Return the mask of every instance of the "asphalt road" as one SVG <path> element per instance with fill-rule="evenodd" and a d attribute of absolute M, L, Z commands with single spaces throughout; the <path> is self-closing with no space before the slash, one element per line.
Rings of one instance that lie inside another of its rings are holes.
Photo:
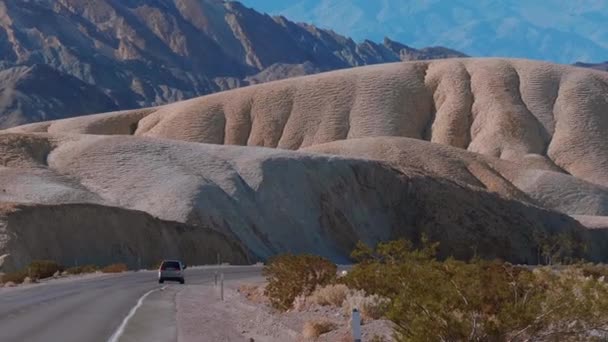
<path fill-rule="evenodd" d="M 155 271 L 141 271 L 96 278 L 51 282 L 20 289 L 0 290 L 0 342 L 23 341 L 33 342 L 42 341 L 57 341 L 70 342 L 95 341 L 106 342 L 121 324 L 123 320 L 137 303 L 138 299 L 148 291 L 160 288 Z M 191 268 L 186 270 L 186 284 L 208 284 L 213 283 L 215 268 Z M 222 268 L 226 280 L 237 280 L 259 275 L 262 268 L 251 266 L 237 266 Z"/>

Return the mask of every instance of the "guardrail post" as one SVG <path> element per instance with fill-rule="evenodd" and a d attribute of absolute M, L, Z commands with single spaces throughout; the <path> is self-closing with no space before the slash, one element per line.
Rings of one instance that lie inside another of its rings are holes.
<path fill-rule="evenodd" d="M 356 342 L 360 342 L 362 341 L 361 330 L 361 319 L 359 311 L 355 308 L 352 311 L 351 320 L 351 324 L 353 341 Z"/>

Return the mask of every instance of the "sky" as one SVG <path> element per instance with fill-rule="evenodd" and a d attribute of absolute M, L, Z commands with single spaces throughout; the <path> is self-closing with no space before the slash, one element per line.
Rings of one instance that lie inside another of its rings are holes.
<path fill-rule="evenodd" d="M 381 41 L 385 36 L 417 48 L 440 45 L 458 50 L 473 56 L 486 57 L 492 56 L 536 59 L 563 63 L 608 61 L 608 0 L 241 0 L 246 6 L 274 15 L 283 15 L 294 21 L 311 23 L 320 27 L 330 29 L 359 41 L 366 39 Z"/>

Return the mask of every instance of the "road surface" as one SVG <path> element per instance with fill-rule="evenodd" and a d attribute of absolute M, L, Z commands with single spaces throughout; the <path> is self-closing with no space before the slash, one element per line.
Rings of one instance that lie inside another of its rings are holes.
<path fill-rule="evenodd" d="M 7 289 L 0 289 L 0 342 L 23 341 L 33 342 L 42 341 L 60 341 L 67 342 L 96 341 L 107 342 L 120 326 L 131 310 L 142 296 L 152 290 L 161 288 L 163 285 L 158 284 L 156 271 L 141 271 L 115 275 L 103 276 L 96 278 L 51 282 L 25 288 Z M 211 284 L 214 280 L 214 273 L 218 268 L 191 268 L 186 270 L 186 284 Z M 222 268 L 226 280 L 235 280 L 258 276 L 262 268 L 253 266 L 235 266 Z M 165 282 L 171 287 L 181 286 Z"/>

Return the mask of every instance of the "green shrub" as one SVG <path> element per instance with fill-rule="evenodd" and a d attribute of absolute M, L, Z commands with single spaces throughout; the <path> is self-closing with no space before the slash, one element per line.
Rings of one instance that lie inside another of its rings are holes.
<path fill-rule="evenodd" d="M 126 264 L 122 263 L 115 263 L 117 264 L 112 264 L 104 267 L 104 268 L 101 269 L 101 272 L 106 273 L 120 273 L 128 271 L 128 268 Z"/>
<path fill-rule="evenodd" d="M 85 274 L 94 273 L 98 271 L 99 270 L 98 266 L 94 265 L 85 265 L 81 266 L 77 266 L 69 268 L 65 270 L 68 274 L 73 275 Z"/>
<path fill-rule="evenodd" d="M 326 259 L 318 256 L 306 255 L 297 256 L 288 254 L 274 257 L 269 262 L 263 269 L 263 273 L 268 283 L 265 290 L 265 294 L 274 308 L 284 311 L 291 308 L 296 297 L 300 295 L 308 296 L 314 291 L 317 286 L 324 286 L 334 281 L 336 277 L 337 266 Z"/>
<path fill-rule="evenodd" d="M 342 281 L 350 287 L 389 299 L 386 316 L 396 324 L 396 341 L 520 341 L 529 340 L 540 341 L 551 340 L 572 341 L 589 340 L 591 330 L 604 331 L 608 325 L 608 286 L 600 277 L 586 276 L 590 271 L 579 265 L 556 268 L 542 267 L 534 269 L 515 266 L 500 261 L 486 261 L 477 259 L 466 262 L 449 259 L 441 262 L 435 258 L 436 244 L 425 243 L 422 248 L 416 249 L 408 241 L 395 241 L 378 245 L 374 250 L 361 245 L 352 253 L 359 262 Z"/>
<path fill-rule="evenodd" d="M 33 279 L 43 279 L 51 277 L 56 273 L 64 270 L 63 266 L 54 261 L 50 260 L 35 260 L 28 266 L 27 271 L 29 277 Z"/>

